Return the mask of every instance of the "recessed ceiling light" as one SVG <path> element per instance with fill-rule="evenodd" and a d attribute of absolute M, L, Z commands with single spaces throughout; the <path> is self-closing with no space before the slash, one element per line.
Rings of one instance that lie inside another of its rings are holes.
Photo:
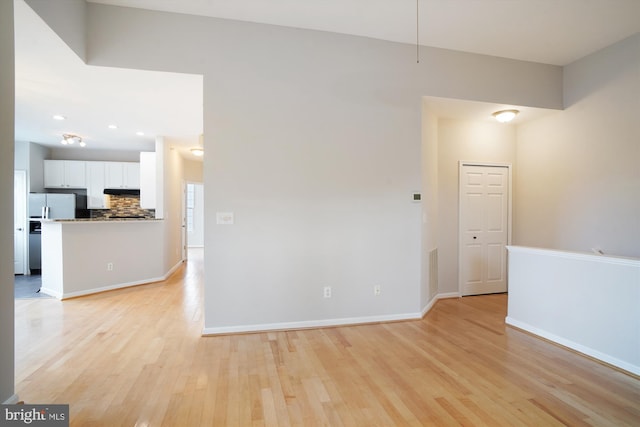
<path fill-rule="evenodd" d="M 193 148 L 189 151 L 191 151 L 193 155 L 200 157 L 204 155 L 204 151 L 202 148 L 196 147 L 197 148 Z"/>
<path fill-rule="evenodd" d="M 66 117 L 62 115 L 52 115 L 53 119 L 61 121 L 66 119 Z"/>
<path fill-rule="evenodd" d="M 144 136 L 145 135 L 144 132 L 139 131 L 135 133 L 137 134 L 136 135 L 140 136 Z"/>
<path fill-rule="evenodd" d="M 117 129 L 118 127 L 118 126 L 114 124 L 112 124 L 108 125 L 108 128 L 111 129 Z"/>

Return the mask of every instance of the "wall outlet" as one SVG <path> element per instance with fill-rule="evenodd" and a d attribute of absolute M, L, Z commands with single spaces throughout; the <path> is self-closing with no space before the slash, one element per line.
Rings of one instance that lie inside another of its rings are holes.
<path fill-rule="evenodd" d="M 374 295 L 377 296 L 381 295 L 381 286 L 379 285 L 375 285 L 374 288 Z"/>
<path fill-rule="evenodd" d="M 331 298 L 332 294 L 332 290 L 330 286 L 325 286 L 323 289 L 323 297 L 326 298 Z"/>
<path fill-rule="evenodd" d="M 114 263 L 111 262 L 107 263 L 107 271 L 113 271 L 113 264 Z"/>

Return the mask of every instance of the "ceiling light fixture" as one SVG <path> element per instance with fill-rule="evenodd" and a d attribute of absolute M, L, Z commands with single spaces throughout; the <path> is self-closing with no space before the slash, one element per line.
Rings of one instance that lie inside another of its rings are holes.
<path fill-rule="evenodd" d="M 190 150 L 192 154 L 196 156 L 201 157 L 204 155 L 204 151 L 203 148 L 197 147 L 198 148 L 193 148 Z"/>
<path fill-rule="evenodd" d="M 66 119 L 66 117 L 62 115 L 54 115 L 52 116 L 54 120 L 62 121 Z"/>
<path fill-rule="evenodd" d="M 118 127 L 118 126 L 114 124 L 112 124 L 108 125 L 108 128 L 111 129 L 117 129 Z"/>
<path fill-rule="evenodd" d="M 62 134 L 63 138 L 60 142 L 64 145 L 72 145 L 77 142 L 78 143 L 80 147 L 85 147 L 86 143 L 84 142 L 80 136 L 73 134 Z"/>
<path fill-rule="evenodd" d="M 137 134 L 136 135 L 140 136 L 144 136 L 144 132 L 140 131 L 139 131 L 135 133 Z"/>
<path fill-rule="evenodd" d="M 510 110 L 504 110 L 498 111 L 492 114 L 492 115 L 497 121 L 501 123 L 505 123 L 509 122 L 514 119 L 519 112 L 518 110 L 512 109 Z"/>

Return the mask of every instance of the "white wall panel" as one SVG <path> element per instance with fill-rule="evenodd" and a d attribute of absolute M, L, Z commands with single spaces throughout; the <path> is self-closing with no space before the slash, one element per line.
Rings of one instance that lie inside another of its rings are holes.
<path fill-rule="evenodd" d="M 636 374 L 640 374 L 640 259 L 610 257 L 583 253 L 576 253 L 519 247 L 509 247 L 509 290 L 507 323 L 541 336 Z"/>

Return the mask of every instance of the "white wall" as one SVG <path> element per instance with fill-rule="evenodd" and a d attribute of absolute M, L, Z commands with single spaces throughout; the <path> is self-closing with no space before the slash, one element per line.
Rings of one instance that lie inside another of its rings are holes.
<path fill-rule="evenodd" d="M 29 143 L 29 192 L 40 192 L 45 191 L 44 184 L 44 160 L 50 158 L 50 149 L 41 145 L 34 143 Z"/>
<path fill-rule="evenodd" d="M 63 39 L 81 60 L 86 60 L 86 25 L 85 27 L 86 4 L 86 0 L 67 0 L 61 1 L 39 0 L 25 0 L 33 8 L 38 8 L 42 13 L 51 17 L 49 24 L 59 37 Z"/>
<path fill-rule="evenodd" d="M 139 162 L 139 151 L 137 151 L 89 149 L 81 148 L 60 147 L 51 149 L 50 159 L 59 160 L 72 160 L 95 161 L 133 162 Z"/>
<path fill-rule="evenodd" d="M 440 293 L 458 292 L 458 218 L 459 200 L 458 177 L 460 161 L 472 161 L 492 163 L 510 163 L 516 170 L 516 127 L 512 124 L 501 124 L 492 122 L 440 119 L 438 125 L 438 227 L 439 275 L 438 280 Z"/>
<path fill-rule="evenodd" d="M 640 257 L 640 91 L 640 33 L 632 37 L 571 64 L 565 68 L 564 78 L 566 110 L 523 125 L 518 127 L 517 184 L 515 195 L 515 245 L 583 251 L 599 248 L 608 254 Z"/>
<path fill-rule="evenodd" d="M 163 205 L 164 245 L 164 268 L 166 272 L 182 261 L 183 187 L 183 169 L 182 158 L 177 150 L 173 149 L 168 143 L 163 142 L 162 144 L 156 146 L 156 151 L 161 145 L 163 152 L 163 166 L 162 170 L 163 178 L 162 182 L 163 192 L 163 197 L 162 201 Z"/>
<path fill-rule="evenodd" d="M 183 162 L 184 175 L 184 179 L 189 182 L 196 183 L 203 183 L 203 162 L 201 161 L 190 160 L 184 159 Z"/>
<path fill-rule="evenodd" d="M 422 192 L 421 196 L 422 202 L 422 246 L 421 255 L 422 259 L 421 286 L 421 306 L 424 310 L 438 293 L 437 263 L 430 259 L 430 252 L 438 250 L 438 117 L 428 107 L 427 103 L 423 99 L 422 142 Z"/>
<path fill-rule="evenodd" d="M 325 319 L 366 319 L 419 313 L 423 301 L 421 280 L 421 205 L 411 202 L 411 194 L 421 188 L 421 95 L 429 95 L 555 108 L 561 107 L 561 71 L 558 67 L 423 47 L 421 64 L 415 64 L 413 46 L 328 33 L 92 4 L 87 4 L 87 57 L 90 64 L 204 74 L 204 131 L 207 150 L 204 166 L 206 210 L 209 214 L 206 225 L 205 327 L 211 331 L 255 325 L 277 325 Z M 235 212 L 235 226 L 216 226 L 213 212 Z M 328 300 L 322 298 L 322 286 L 333 286 L 335 296 Z M 382 285 L 382 296 L 373 297 L 373 285 Z M 47 21 L 57 17 L 38 8 Z"/>
<path fill-rule="evenodd" d="M 43 258 L 42 273 L 42 287 L 44 292 L 59 298 L 66 298 L 138 284 L 162 280 L 169 270 L 163 266 L 163 243 L 162 230 L 165 221 L 74 221 L 70 222 L 43 222 L 42 249 L 49 255 Z M 107 270 L 107 263 L 112 263 L 113 269 Z"/>
<path fill-rule="evenodd" d="M 15 115 L 14 106 L 15 102 L 14 63 L 14 42 L 13 1 L 0 1 L 0 196 L 5 202 L 0 205 L 0 236 L 0 266 L 0 402 L 15 403 L 14 386 L 14 285 L 13 273 L 13 181 L 14 159 L 14 119 Z"/>
<path fill-rule="evenodd" d="M 14 148 L 15 149 L 14 158 L 14 166 L 15 170 L 22 170 L 29 171 L 29 142 L 17 141 L 16 140 Z"/>
<path fill-rule="evenodd" d="M 640 260 L 610 257 L 591 254 L 536 249 L 521 247 L 509 247 L 509 293 L 507 323 L 614 365 L 640 376 L 640 312 L 638 308 L 640 300 Z"/>

